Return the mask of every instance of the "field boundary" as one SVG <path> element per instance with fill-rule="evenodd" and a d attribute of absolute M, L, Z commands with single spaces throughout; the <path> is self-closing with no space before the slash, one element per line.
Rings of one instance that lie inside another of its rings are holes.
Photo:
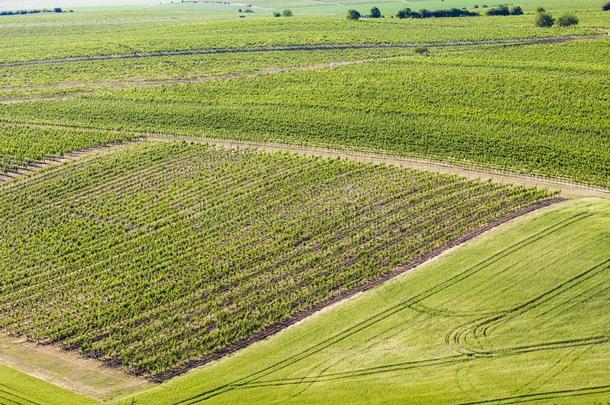
<path fill-rule="evenodd" d="M 553 36 L 547 37 L 502 39 L 470 41 L 422 42 L 392 43 L 337 44 L 321 44 L 236 48 L 214 48 L 151 52 L 138 52 L 127 54 L 96 55 L 23 61 L 0 62 L 0 68 L 82 62 L 124 59 L 149 58 L 154 57 L 181 56 L 218 54 L 301 51 L 345 50 L 356 49 L 379 49 L 429 47 L 445 47 L 494 45 L 515 46 L 519 45 L 560 43 L 582 39 L 597 39 L 607 37 L 603 34 L 589 34 L 585 35 Z"/>
<path fill-rule="evenodd" d="M 491 221 L 487 224 L 463 234 L 426 254 L 419 257 L 403 265 L 364 284 L 344 292 L 338 296 L 323 302 L 285 321 L 274 325 L 258 333 L 219 352 L 191 361 L 185 365 L 160 374 L 149 380 L 154 382 L 161 383 L 183 374 L 191 370 L 219 360 L 227 356 L 278 333 L 331 306 L 338 304 L 359 294 L 368 291 L 421 266 L 450 250 L 456 248 L 477 237 L 505 223 L 540 209 L 565 201 L 565 198 L 556 196 L 542 200 L 519 209 Z"/>
<path fill-rule="evenodd" d="M 482 166 L 459 164 L 461 163 L 446 162 L 416 157 L 405 157 L 394 155 L 353 150 L 276 143 L 189 136 L 174 136 L 159 134 L 143 134 L 148 139 L 159 141 L 182 141 L 198 143 L 204 143 L 234 149 L 253 149 L 268 152 L 288 152 L 300 155 L 334 158 L 341 158 L 359 162 L 379 164 L 384 164 L 406 168 L 461 176 L 471 179 L 491 180 L 516 185 L 547 188 L 552 191 L 559 191 L 564 197 L 593 197 L 610 198 L 610 190 L 558 178 L 546 178 Z"/>
<path fill-rule="evenodd" d="M 0 123 L 22 126 L 46 128 L 62 128 L 68 130 L 82 130 L 120 132 L 133 135 L 131 139 L 78 150 L 54 157 L 52 156 L 42 160 L 29 162 L 25 166 L 0 172 L 0 184 L 50 166 L 77 159 L 83 156 L 135 142 L 150 141 L 178 142 L 180 141 L 213 145 L 231 149 L 251 149 L 267 152 L 287 152 L 303 156 L 344 159 L 362 163 L 383 164 L 425 171 L 459 176 L 474 180 L 492 180 L 497 182 L 528 187 L 536 187 L 558 192 L 564 197 L 569 198 L 596 197 L 610 199 L 610 189 L 576 182 L 569 179 L 537 176 L 481 165 L 469 164 L 418 157 L 409 157 L 380 152 L 372 152 L 353 149 L 343 149 L 292 144 L 194 136 L 183 136 L 166 134 L 115 130 L 109 129 L 47 124 L 28 124 L 16 122 L 7 122 L 0 120 Z"/>

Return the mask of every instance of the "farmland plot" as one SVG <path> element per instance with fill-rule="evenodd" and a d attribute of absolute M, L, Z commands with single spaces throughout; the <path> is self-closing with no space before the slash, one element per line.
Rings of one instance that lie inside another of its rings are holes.
<path fill-rule="evenodd" d="M 126 146 L 54 168 L 0 186 L 0 298 L 0 328 L 42 343 L 55 343 L 139 374 L 161 379 L 221 355 L 281 327 L 312 310 L 400 271 L 500 218 L 548 197 L 546 192 L 408 170 L 316 158 L 215 149 L 205 145 L 144 142 Z"/>
<path fill-rule="evenodd" d="M 312 71 L 303 71 L 198 84 L 171 85 L 154 88 L 118 90 L 67 100 L 40 101 L 7 106 L 0 113 L 0 117 L 9 121 L 33 122 L 172 134 L 244 139 L 371 150 L 400 155 L 422 157 L 552 177 L 558 177 L 610 188 L 610 127 L 607 77 L 610 73 L 608 39 L 553 45 L 529 46 L 506 50 L 491 49 L 427 57 L 397 59 Z"/>

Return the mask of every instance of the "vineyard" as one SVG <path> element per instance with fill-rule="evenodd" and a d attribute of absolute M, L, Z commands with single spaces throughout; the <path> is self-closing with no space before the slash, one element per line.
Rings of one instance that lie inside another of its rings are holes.
<path fill-rule="evenodd" d="M 306 403 L 313 404 L 407 403 L 498 404 L 525 402 L 558 403 L 605 403 L 610 396 L 609 274 L 610 264 L 610 3 L 605 0 L 531 0 L 506 4 L 499 0 L 428 0 L 406 1 L 256 0 L 243 4 L 222 0 L 156 1 L 80 0 L 77 8 L 61 3 L 62 12 L 16 13 L 17 9 L 34 10 L 31 0 L 7 0 L 0 7 L 0 344 L 0 405 L 96 404 L 153 405 Z M 514 15 L 488 15 L 501 4 Z"/>
<path fill-rule="evenodd" d="M 183 50 L 237 48 L 262 46 L 379 43 L 469 41 L 489 39 L 543 37 L 547 36 L 580 34 L 599 34 L 597 13 L 588 14 L 581 27 L 555 28 L 541 31 L 531 24 L 531 16 L 518 16 L 507 19 L 482 18 L 475 21 L 459 19 L 438 19 L 404 22 L 397 19 L 382 21 L 370 21 L 354 24 L 342 18 L 325 17 L 289 19 L 258 18 L 245 21 L 198 19 L 188 15 L 148 17 L 144 16 L 110 16 L 104 19 L 90 19 L 85 13 L 81 18 L 77 13 L 67 24 L 65 16 L 47 18 L 47 22 L 24 24 L 17 20 L 7 23 L 0 24 L 0 36 L 5 39 L 0 46 L 0 63 L 94 55 L 132 54 L 140 52 L 151 52 Z M 48 37 L 54 41 L 40 41 Z"/>
<path fill-rule="evenodd" d="M 125 141 L 134 137 L 125 134 L 103 131 L 71 130 L 8 125 L 0 124 L 0 173 L 10 170 L 15 170 L 40 161 L 53 157 L 57 158 L 74 151 L 94 147 L 101 145 Z"/>
<path fill-rule="evenodd" d="M 288 72 L 204 83 L 170 84 L 149 88 L 132 88 L 94 94 L 65 100 L 35 101 L 5 106 L 0 114 L 4 120 L 105 129 L 268 141 L 360 149 L 481 165 L 544 176 L 559 177 L 605 187 L 610 187 L 610 125 L 607 113 L 610 109 L 607 97 L 610 53 L 609 40 L 591 40 L 552 45 L 535 45 L 516 48 L 443 53 L 432 57 L 404 57 L 325 69 Z"/>
<path fill-rule="evenodd" d="M 394 168 L 279 154 L 226 151 L 201 145 L 144 142 L 131 145 L 54 168 L 22 181 L 0 186 L 0 263 L 4 270 L 0 275 L 0 328 L 42 343 L 55 343 L 131 371 L 164 379 L 174 372 L 215 357 L 310 310 L 378 280 L 437 251 L 459 237 L 548 196 L 544 192 Z"/>

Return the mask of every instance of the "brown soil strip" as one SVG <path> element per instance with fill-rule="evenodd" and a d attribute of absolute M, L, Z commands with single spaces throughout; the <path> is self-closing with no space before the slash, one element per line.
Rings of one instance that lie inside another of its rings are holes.
<path fill-rule="evenodd" d="M 83 358 L 72 353 L 64 351 L 54 346 L 44 346 L 28 342 L 24 339 L 12 338 L 0 334 L 0 363 L 5 364 L 12 368 L 75 392 L 102 401 L 110 401 L 148 388 L 153 385 L 148 381 L 105 366 L 96 360 Z"/>
<path fill-rule="evenodd" d="M 539 44 L 560 43 L 578 39 L 598 39 L 607 35 L 572 35 L 568 36 L 557 36 L 537 38 L 505 39 L 470 41 L 424 42 L 368 44 L 324 44 L 242 48 L 221 48 L 152 52 L 145 52 L 126 54 L 100 55 L 50 59 L 6 62 L 0 63 L 0 68 L 9 67 L 68 63 L 94 61 L 143 58 L 188 55 L 222 54 L 231 53 L 251 53 L 289 51 L 311 51 L 332 50 L 365 49 L 413 48 L 421 46 L 429 47 L 466 46 L 475 46 L 495 44 L 508 45 Z"/>
<path fill-rule="evenodd" d="M 343 293 L 338 296 L 320 303 L 288 320 L 274 325 L 261 332 L 254 335 L 221 351 L 190 362 L 186 365 L 155 376 L 151 381 L 162 382 L 182 374 L 194 368 L 203 366 L 219 360 L 228 355 L 236 352 L 254 343 L 267 338 L 280 332 L 288 327 L 300 322 L 332 305 L 336 304 L 379 286 L 388 281 L 416 268 L 448 251 L 466 243 L 474 238 L 487 232 L 500 225 L 534 211 L 565 200 L 561 197 L 553 197 L 535 203 L 512 212 L 472 231 L 466 233 L 424 255 L 377 278 Z"/>
<path fill-rule="evenodd" d="M 171 137 L 160 135 L 148 134 L 146 138 L 161 141 L 172 141 L 181 140 L 198 143 L 205 143 L 233 149 L 252 149 L 269 152 L 289 152 L 305 156 L 312 156 L 332 158 L 339 158 L 366 163 L 383 164 L 432 172 L 456 175 L 471 179 L 492 180 L 503 183 L 533 187 L 545 188 L 551 191 L 559 191 L 562 196 L 571 198 L 586 197 L 593 197 L 610 198 L 610 190 L 598 187 L 590 186 L 559 179 L 550 179 L 481 167 L 473 167 L 452 163 L 430 160 L 422 158 L 412 158 L 374 153 L 305 146 L 247 141 L 227 140 L 214 138 L 196 137 Z"/>

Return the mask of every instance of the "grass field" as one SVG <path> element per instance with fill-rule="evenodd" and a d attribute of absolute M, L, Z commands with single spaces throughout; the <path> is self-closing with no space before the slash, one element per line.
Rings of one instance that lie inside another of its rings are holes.
<path fill-rule="evenodd" d="M 610 203 L 606 200 L 580 200 L 562 204 L 517 222 L 387 284 L 305 321 L 276 336 L 200 370 L 196 370 L 137 397 L 135 403 L 178 404 L 211 403 L 360 403 L 364 402 L 391 403 L 406 401 L 416 403 L 513 403 L 517 402 L 566 403 L 604 403 L 610 394 L 608 379 L 610 359 L 607 303 L 609 299 L 610 245 Z"/>
<path fill-rule="evenodd" d="M 224 151 L 198 145 L 166 143 L 140 143 L 47 171 L 29 179 L 0 187 L 1 232 L 0 261 L 4 270 L 0 275 L 0 327 L 38 342 L 56 342 L 94 358 L 158 378 L 167 378 L 171 373 L 209 359 L 264 332 L 394 271 L 399 266 L 408 266 L 459 237 L 546 196 L 543 192 L 386 167 L 285 155 Z"/>
<path fill-rule="evenodd" d="M 74 393 L 43 381 L 0 364 L 0 402 L 4 405 L 25 405 L 48 404 L 80 404 L 85 405 L 98 403 L 86 397 Z"/>

